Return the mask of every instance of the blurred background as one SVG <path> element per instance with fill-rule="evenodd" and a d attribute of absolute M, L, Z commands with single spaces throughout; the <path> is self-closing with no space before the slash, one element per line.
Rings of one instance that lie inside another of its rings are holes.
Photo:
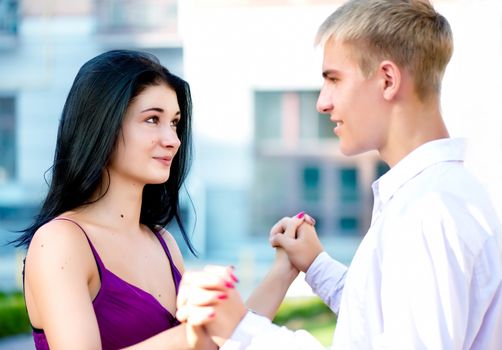
<path fill-rule="evenodd" d="M 44 176 L 52 161 L 59 118 L 69 88 L 80 66 L 89 59 L 108 50 L 122 48 L 148 51 L 156 55 L 166 67 L 189 82 L 193 96 L 195 157 L 183 202 L 183 215 L 200 257 L 194 258 L 178 239 L 189 269 L 209 263 L 234 264 L 241 279 L 240 290 L 246 295 L 267 270 L 275 254 L 268 244 L 268 231 L 277 220 L 304 210 L 316 218 L 318 232 L 328 252 L 347 265 L 369 225 L 372 205 L 371 183 L 388 169 L 373 152 L 349 158 L 341 154 L 328 117 L 318 114 L 315 105 L 321 82 L 321 50 L 312 44 L 319 25 L 342 1 L 330 0 L 0 0 L 0 291 L 20 290 L 20 264 L 25 252 L 4 244 L 17 236 L 16 230 L 26 227 L 34 216 L 47 189 Z M 432 3 L 451 23 L 455 40 L 455 51 L 444 80 L 442 109 L 451 135 L 467 138 L 469 145 L 467 165 L 489 189 L 498 212 L 502 213 L 502 5 L 497 0 L 437 0 Z M 289 295 L 309 295 L 310 290 L 299 277 Z M 170 227 L 175 236 L 178 228 Z"/>

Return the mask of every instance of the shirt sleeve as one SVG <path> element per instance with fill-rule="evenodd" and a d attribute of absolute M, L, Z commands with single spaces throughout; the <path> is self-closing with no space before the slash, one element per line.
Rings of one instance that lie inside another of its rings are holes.
<path fill-rule="evenodd" d="M 345 282 L 347 267 L 330 257 L 328 253 L 323 252 L 317 256 L 317 257 L 306 272 L 305 279 L 312 289 L 330 308 L 334 313 L 338 314 L 343 289 Z"/>
<path fill-rule="evenodd" d="M 292 350 L 326 350 L 311 334 L 304 330 L 292 331 L 285 327 L 281 327 L 274 324 L 267 318 L 256 314 L 252 312 L 248 312 L 235 329 L 231 337 L 220 349 L 225 350 L 279 350 L 283 349 Z"/>

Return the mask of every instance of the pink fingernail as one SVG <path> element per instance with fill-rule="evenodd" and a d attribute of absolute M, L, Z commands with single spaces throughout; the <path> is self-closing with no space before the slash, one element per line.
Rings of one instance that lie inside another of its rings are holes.
<path fill-rule="evenodd" d="M 296 217 L 300 219 L 304 217 L 305 213 L 303 210 L 302 212 L 298 213 Z"/>
<path fill-rule="evenodd" d="M 234 288 L 234 284 L 230 282 L 226 281 L 225 284 L 227 288 L 232 288 L 232 289 Z"/>
<path fill-rule="evenodd" d="M 218 299 L 223 300 L 227 299 L 228 297 L 228 295 L 226 294 L 220 294 L 219 296 L 218 294 Z"/>
<path fill-rule="evenodd" d="M 239 282 L 239 280 L 232 272 L 230 276 L 231 276 L 231 277 L 234 281 L 235 282 Z"/>

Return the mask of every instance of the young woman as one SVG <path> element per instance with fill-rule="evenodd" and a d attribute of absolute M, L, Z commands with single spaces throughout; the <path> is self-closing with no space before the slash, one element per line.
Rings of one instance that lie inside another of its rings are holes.
<path fill-rule="evenodd" d="M 188 172 L 191 146 L 191 103 L 189 85 L 162 66 L 153 55 L 132 51 L 110 51 L 87 61 L 79 71 L 67 98 L 60 121 L 50 187 L 37 219 L 16 242 L 28 247 L 24 275 L 24 293 L 37 349 L 188 349 L 184 327 L 175 319 L 177 290 L 183 269 L 182 257 L 174 239 L 163 227 L 174 219 L 179 224 L 185 241 L 192 252 L 193 248 L 181 222 L 179 206 L 179 190 Z M 195 345 L 202 349 L 213 348 L 209 338 L 203 337 L 203 341 Z"/>

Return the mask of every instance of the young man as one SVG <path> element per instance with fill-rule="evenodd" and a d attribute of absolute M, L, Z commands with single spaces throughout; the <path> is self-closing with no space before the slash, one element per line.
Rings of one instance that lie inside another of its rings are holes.
<path fill-rule="evenodd" d="M 373 184 L 374 204 L 371 226 L 356 253 L 349 269 L 332 259 L 324 252 L 311 225 L 302 225 L 299 219 L 282 220 L 272 231 L 271 243 L 286 250 L 292 266 L 306 272 L 306 279 L 313 289 L 339 316 L 333 340 L 333 349 L 499 349 L 502 343 L 502 230 L 486 192 L 463 166 L 464 145 L 462 140 L 450 139 L 440 113 L 440 90 L 442 77 L 453 50 L 452 34 L 448 22 L 425 0 L 351 0 L 336 10 L 320 27 L 317 40 L 324 48 L 323 73 L 324 81 L 317 105 L 319 111 L 328 114 L 336 126 L 333 131 L 338 135 L 342 152 L 348 156 L 375 149 L 391 169 Z M 263 317 L 245 311 L 240 299 L 231 291 L 227 302 L 209 304 L 214 315 L 203 320 L 210 334 L 218 333 L 224 349 L 315 349 L 319 347 L 306 332 L 293 332 L 275 326 Z M 193 315 L 194 324 L 200 302 L 183 300 L 180 312 Z M 190 292 L 220 290 L 209 282 L 202 288 L 193 284 Z M 193 308 L 186 312 L 186 304 Z M 286 280 L 279 277 L 276 283 Z M 183 318 L 190 321 L 190 315 Z"/>

